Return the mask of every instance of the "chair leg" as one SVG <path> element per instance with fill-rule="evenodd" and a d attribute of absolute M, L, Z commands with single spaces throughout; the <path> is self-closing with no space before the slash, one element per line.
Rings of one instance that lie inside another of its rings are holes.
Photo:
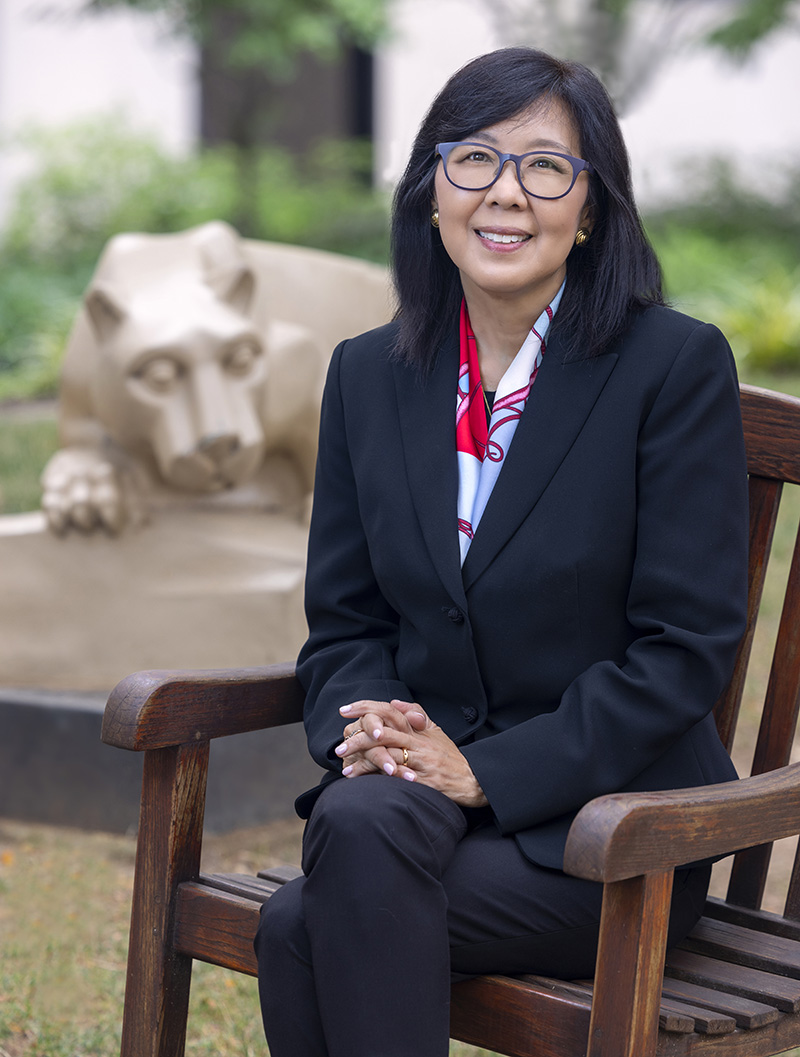
<path fill-rule="evenodd" d="M 193 744 L 147 751 L 144 758 L 143 790 L 136 859 L 121 1057 L 184 1057 L 192 958 L 176 953 L 171 945 L 176 891 L 181 882 L 195 880 L 199 872 L 209 748 L 208 741 Z"/>
<path fill-rule="evenodd" d="M 657 1046 L 659 1010 L 672 886 L 672 870 L 609 883 L 605 885 L 587 1057 L 653 1057 Z"/>

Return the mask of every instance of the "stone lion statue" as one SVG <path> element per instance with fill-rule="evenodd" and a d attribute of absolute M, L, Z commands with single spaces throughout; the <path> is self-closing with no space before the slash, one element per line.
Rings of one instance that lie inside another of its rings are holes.
<path fill-rule="evenodd" d="M 142 523 L 154 507 L 198 505 L 205 508 L 238 506 L 301 515 L 312 487 L 321 388 L 330 351 L 341 338 L 386 321 L 389 316 L 389 285 L 385 268 L 323 252 L 241 239 L 229 225 L 215 221 L 175 235 L 123 234 L 112 239 L 102 254 L 67 345 L 60 386 L 60 430 L 62 447 L 44 469 L 42 508 L 53 532 L 105 530 L 112 534 Z"/>

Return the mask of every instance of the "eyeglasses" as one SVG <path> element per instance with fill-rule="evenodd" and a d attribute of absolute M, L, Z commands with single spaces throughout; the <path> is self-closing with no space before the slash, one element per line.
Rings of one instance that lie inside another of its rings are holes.
<path fill-rule="evenodd" d="M 463 190 L 485 190 L 492 186 L 500 176 L 507 162 L 512 161 L 516 168 L 518 181 L 525 192 L 533 197 L 544 199 L 560 199 L 570 192 L 581 172 L 595 173 L 591 164 L 581 159 L 553 151 L 535 151 L 520 155 L 500 152 L 493 148 L 477 142 L 462 141 L 436 144 L 436 152 L 442 159 L 446 177 L 451 184 Z"/>

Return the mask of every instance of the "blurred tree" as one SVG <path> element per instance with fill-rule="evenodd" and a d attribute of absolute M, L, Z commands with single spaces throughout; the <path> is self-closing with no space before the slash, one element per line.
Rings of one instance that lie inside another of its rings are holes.
<path fill-rule="evenodd" d="M 235 222 L 244 235 L 254 228 L 253 206 L 258 178 L 259 147 L 273 138 L 281 120 L 290 83 L 308 80 L 310 58 L 325 62 L 347 59 L 354 75 L 352 106 L 357 116 L 359 97 L 365 91 L 364 56 L 387 31 L 386 0 L 84 0 L 82 11 L 92 15 L 123 8 L 162 15 L 173 30 L 192 39 L 199 46 L 201 90 L 205 99 L 220 102 L 216 111 L 203 116 L 204 137 L 213 142 L 230 142 L 235 150 L 239 180 L 239 203 Z M 365 121 L 360 126 L 356 116 L 349 129 L 332 128 L 330 134 L 365 131 Z M 313 105 L 306 100 L 305 112 L 313 115 Z M 329 85 L 322 87 L 322 107 Z"/>
<path fill-rule="evenodd" d="M 211 40 L 218 29 L 220 16 L 226 16 L 235 28 L 228 42 L 228 60 L 231 66 L 242 68 L 265 67 L 276 80 L 291 78 L 300 53 L 311 53 L 330 59 L 338 58 L 344 45 L 351 43 L 368 48 L 374 44 L 386 29 L 385 0 L 86 0 L 82 9 L 90 14 L 124 8 L 165 15 L 175 30 L 189 35 L 201 45 Z"/>
<path fill-rule="evenodd" d="M 800 27 L 800 0 L 478 0 L 492 16 L 500 39 L 512 43 L 529 42 L 556 54 L 583 62 L 599 73 L 622 113 L 629 109 L 665 60 L 672 57 L 678 49 L 698 42 L 720 47 L 735 58 L 744 59 L 758 42 L 777 29 L 788 26 Z"/>

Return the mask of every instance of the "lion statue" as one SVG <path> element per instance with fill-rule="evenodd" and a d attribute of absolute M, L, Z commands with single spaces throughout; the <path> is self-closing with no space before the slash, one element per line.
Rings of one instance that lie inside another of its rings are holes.
<path fill-rule="evenodd" d="M 389 284 L 385 268 L 323 252 L 241 239 L 228 224 L 213 222 L 175 235 L 122 234 L 108 242 L 89 286 L 66 349 L 60 386 L 60 448 L 42 472 L 42 508 L 52 532 L 105 530 L 113 535 L 144 522 L 153 508 L 194 505 L 206 508 L 239 506 L 302 516 L 313 482 L 321 388 L 330 351 L 341 338 L 385 322 L 389 315 Z"/>

